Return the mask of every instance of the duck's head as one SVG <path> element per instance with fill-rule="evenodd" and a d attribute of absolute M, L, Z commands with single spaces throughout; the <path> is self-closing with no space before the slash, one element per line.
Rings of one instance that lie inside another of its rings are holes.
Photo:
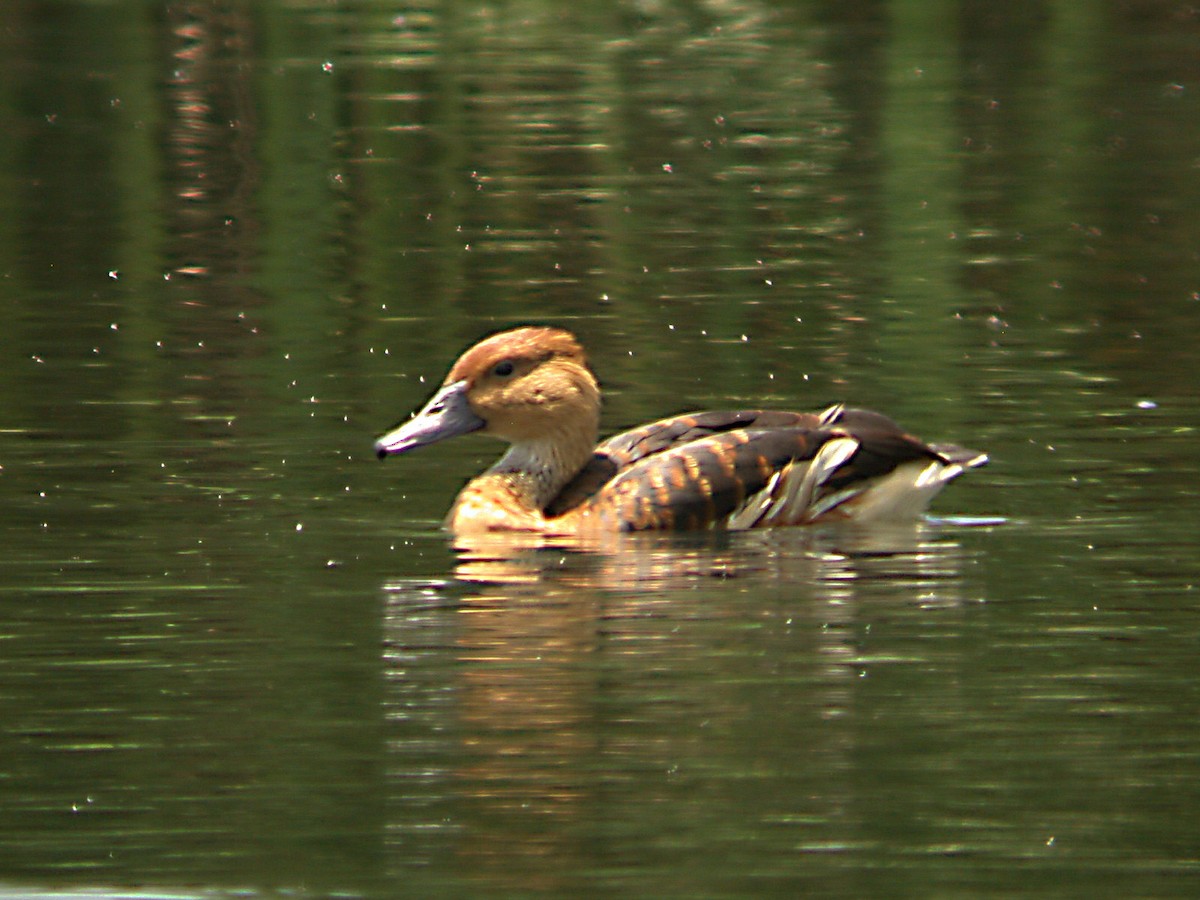
<path fill-rule="evenodd" d="M 374 445 L 380 459 L 470 432 L 489 434 L 515 444 L 553 442 L 577 435 L 593 441 L 598 425 L 600 400 L 597 382 L 588 367 L 583 348 L 569 331 L 553 327 L 529 326 L 494 334 L 467 350 L 452 367 L 442 386 L 416 415 L 381 436 Z"/>

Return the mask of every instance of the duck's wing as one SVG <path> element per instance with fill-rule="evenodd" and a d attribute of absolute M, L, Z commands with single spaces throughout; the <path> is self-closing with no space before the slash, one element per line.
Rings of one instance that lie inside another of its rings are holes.
<path fill-rule="evenodd" d="M 591 459 L 572 481 L 568 483 L 546 509 L 547 518 L 560 516 L 593 497 L 619 474 L 645 459 L 708 437 L 741 429 L 808 428 L 821 427 L 820 415 L 785 411 L 733 410 L 703 412 L 670 417 L 614 435 L 597 446 Z"/>
<path fill-rule="evenodd" d="M 597 448 L 596 458 L 572 484 L 562 514 L 591 519 L 596 527 L 625 530 L 702 528 L 716 525 L 737 529 L 806 523 L 835 513 L 848 517 L 902 517 L 919 513 L 942 486 L 969 466 L 982 464 L 987 456 L 953 447 L 954 455 L 918 440 L 881 414 L 837 406 L 818 414 L 749 411 L 698 414 L 666 420 L 619 435 Z"/>

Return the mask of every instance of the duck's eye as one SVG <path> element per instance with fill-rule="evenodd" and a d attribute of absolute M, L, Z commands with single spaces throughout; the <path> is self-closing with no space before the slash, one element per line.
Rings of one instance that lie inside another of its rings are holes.
<path fill-rule="evenodd" d="M 502 377 L 507 377 L 513 374 L 515 368 L 512 360 L 504 360 L 494 366 L 492 371 L 495 376 Z"/>

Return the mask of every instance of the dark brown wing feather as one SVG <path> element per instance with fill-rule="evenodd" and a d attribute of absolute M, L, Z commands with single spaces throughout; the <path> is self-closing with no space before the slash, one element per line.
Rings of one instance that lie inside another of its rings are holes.
<path fill-rule="evenodd" d="M 970 468 L 985 464 L 988 458 L 986 453 L 949 443 L 926 443 L 919 438 L 903 430 L 895 421 L 884 415 L 870 410 L 850 409 L 834 406 L 821 415 L 824 424 L 837 427 L 860 440 L 862 447 L 850 466 L 841 468 L 831 487 L 864 477 L 885 473 L 901 463 L 912 459 L 929 458 Z M 875 467 L 872 471 L 868 469 L 869 462 Z M 853 469 L 854 464 L 860 466 L 861 470 Z"/>
<path fill-rule="evenodd" d="M 833 407 L 826 414 L 826 423 L 857 439 L 860 444 L 859 451 L 827 482 L 831 491 L 843 488 L 854 482 L 869 479 L 885 474 L 904 462 L 923 458 L 945 460 L 937 451 L 918 438 L 906 432 L 890 418 L 874 411 Z"/>

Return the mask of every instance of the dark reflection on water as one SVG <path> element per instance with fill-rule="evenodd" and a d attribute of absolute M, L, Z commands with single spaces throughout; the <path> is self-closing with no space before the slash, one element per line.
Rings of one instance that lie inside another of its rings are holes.
<path fill-rule="evenodd" d="M 1196 895 L 1200 839 L 1197 494 L 1200 146 L 1195 11 L 1182 4 L 575 3 L 571 4 L 58 3 L 10 0 L 0 32 L 0 788 L 0 895 L 221 896 L 647 895 L 662 896 Z M 551 320 L 580 332 L 606 390 L 606 433 L 687 408 L 818 407 L 840 400 L 886 410 L 920 435 L 982 447 L 994 461 L 938 498 L 934 519 L 907 531 L 624 538 L 591 546 L 453 545 L 436 527 L 456 489 L 498 449 L 472 440 L 377 466 L 370 437 L 423 400 L 453 357 L 487 330 L 525 320 Z"/>

